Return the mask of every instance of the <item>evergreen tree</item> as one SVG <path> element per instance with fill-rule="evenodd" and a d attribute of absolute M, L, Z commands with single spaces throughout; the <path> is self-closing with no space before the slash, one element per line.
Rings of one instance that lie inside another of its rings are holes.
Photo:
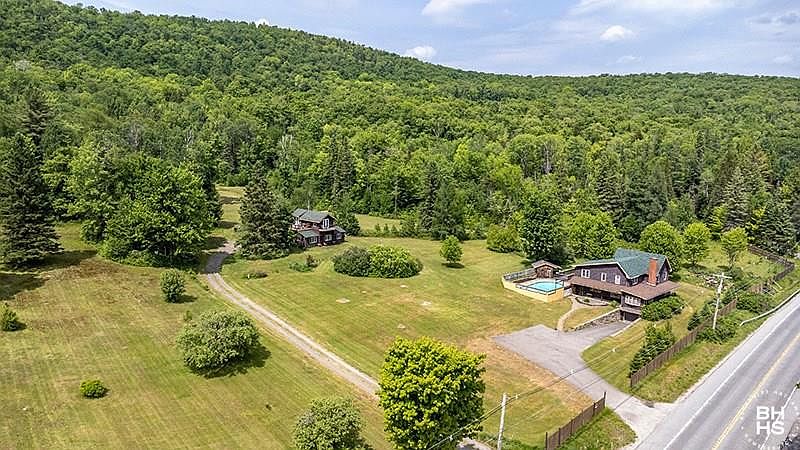
<path fill-rule="evenodd" d="M 767 206 L 756 239 L 757 245 L 772 252 L 783 255 L 789 255 L 796 245 L 796 231 L 787 207 L 785 203 L 777 198 L 773 198 Z"/>
<path fill-rule="evenodd" d="M 292 245 L 292 240 L 290 228 L 292 221 L 290 212 L 283 202 L 272 193 L 265 183 L 255 179 L 247 187 L 242 201 L 241 212 L 242 233 L 238 243 L 241 247 L 244 257 L 270 259 L 278 258 L 288 255 Z"/>
<path fill-rule="evenodd" d="M 424 182 L 424 187 L 423 200 L 420 209 L 420 227 L 422 231 L 430 231 L 432 226 L 437 197 L 440 185 L 440 175 L 438 170 L 436 164 L 431 162 L 426 167 Z"/>
<path fill-rule="evenodd" d="M 735 167 L 724 193 L 724 202 L 727 211 L 726 224 L 726 229 L 730 229 L 739 227 L 744 228 L 747 223 L 749 215 L 748 206 L 748 193 L 746 189 L 743 177 L 740 168 Z"/>
<path fill-rule="evenodd" d="M 47 187 L 42 176 L 42 156 L 30 138 L 18 132 L 11 142 L 0 142 L 0 259 L 13 268 L 42 262 L 46 255 L 59 251 L 60 247 L 53 223 L 54 215 Z"/>
<path fill-rule="evenodd" d="M 592 183 L 598 198 L 598 202 L 601 209 L 611 215 L 615 222 L 621 221 L 623 210 L 623 198 L 624 186 L 622 166 L 619 156 L 615 151 L 607 150 L 600 154 L 596 165 Z"/>
<path fill-rule="evenodd" d="M 359 222 L 353 210 L 354 206 L 352 201 L 349 196 L 346 196 L 338 201 L 336 205 L 333 208 L 332 213 L 335 218 L 337 225 L 345 230 L 348 235 L 353 236 L 358 236 L 361 230 Z"/>
<path fill-rule="evenodd" d="M 431 224 L 430 232 L 433 238 L 437 240 L 444 240 L 448 235 L 452 235 L 461 240 L 466 239 L 464 209 L 463 204 L 459 198 L 455 189 L 452 184 L 448 182 L 443 184 L 437 193 Z"/>
<path fill-rule="evenodd" d="M 49 121 L 53 118 L 54 113 L 45 94 L 41 89 L 33 88 L 28 93 L 26 97 L 27 109 L 22 125 L 26 133 L 31 139 L 33 144 L 39 149 L 41 149 L 42 140 Z"/>

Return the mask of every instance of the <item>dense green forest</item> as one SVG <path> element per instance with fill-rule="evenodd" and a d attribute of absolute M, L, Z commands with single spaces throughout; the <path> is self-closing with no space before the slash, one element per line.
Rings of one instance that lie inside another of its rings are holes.
<path fill-rule="evenodd" d="M 408 233 L 481 239 L 494 224 L 516 229 L 528 199 L 546 196 L 549 209 L 569 220 L 579 212 L 607 212 L 625 240 L 637 240 L 645 226 L 662 218 L 680 230 L 696 219 L 708 222 L 712 232 L 742 226 L 752 239 L 787 254 L 795 244 L 800 221 L 800 79 L 703 74 L 655 74 L 579 77 L 523 77 L 476 73 L 441 67 L 340 40 L 253 23 L 120 13 L 44 0 L 0 0 L 0 139 L 8 152 L 32 144 L 39 153 L 42 174 L 57 218 L 83 218 L 86 239 L 113 243 L 119 259 L 149 253 L 173 256 L 195 252 L 220 212 L 213 184 L 243 185 L 263 179 L 286 204 L 403 217 Z M 143 220 L 161 214 L 158 225 L 139 226 Z M 193 223 L 173 233 L 175 224 Z M 792 229 L 793 236 L 773 236 Z"/>

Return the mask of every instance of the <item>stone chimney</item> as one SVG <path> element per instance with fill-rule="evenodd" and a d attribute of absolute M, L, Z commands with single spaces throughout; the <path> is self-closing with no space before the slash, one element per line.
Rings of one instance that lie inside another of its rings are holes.
<path fill-rule="evenodd" d="M 658 258 L 651 257 L 649 261 L 648 274 L 648 278 L 647 282 L 654 287 L 657 283 L 657 278 Z"/>

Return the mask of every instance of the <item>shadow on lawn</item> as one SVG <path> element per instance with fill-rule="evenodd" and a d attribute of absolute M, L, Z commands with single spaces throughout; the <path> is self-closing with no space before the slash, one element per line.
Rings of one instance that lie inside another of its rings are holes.
<path fill-rule="evenodd" d="M 223 204 L 234 204 L 241 203 L 241 199 L 240 197 L 228 196 L 220 196 L 220 203 Z"/>
<path fill-rule="evenodd" d="M 97 254 L 97 250 L 70 250 L 48 256 L 45 260 L 42 266 L 35 268 L 36 271 L 42 271 L 67 268 L 68 267 L 79 265 L 83 261 L 93 257 Z"/>
<path fill-rule="evenodd" d="M 463 269 L 465 266 L 463 264 L 459 263 L 442 263 L 442 265 L 448 268 L 457 269 Z"/>
<path fill-rule="evenodd" d="M 235 227 L 236 226 L 236 222 L 224 220 L 220 220 L 217 226 L 217 227 L 223 229 L 231 229 Z"/>
<path fill-rule="evenodd" d="M 0 300 L 9 300 L 19 293 L 22 292 L 35 289 L 42 286 L 44 284 L 44 280 L 34 273 L 22 273 L 0 272 Z"/>
<path fill-rule="evenodd" d="M 247 373 L 249 369 L 264 367 L 266 360 L 271 357 L 271 353 L 264 345 L 259 342 L 257 346 L 247 359 L 243 360 L 219 369 L 197 372 L 206 378 L 228 377 Z"/>
<path fill-rule="evenodd" d="M 227 241 L 225 237 L 219 236 L 210 236 L 206 238 L 204 245 L 203 250 L 214 250 L 219 248 L 223 246 Z"/>

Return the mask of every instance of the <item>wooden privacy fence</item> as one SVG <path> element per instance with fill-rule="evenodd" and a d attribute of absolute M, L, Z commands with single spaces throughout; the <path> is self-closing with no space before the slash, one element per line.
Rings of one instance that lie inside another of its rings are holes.
<path fill-rule="evenodd" d="M 751 245 L 748 248 L 751 253 L 761 256 L 771 261 L 784 267 L 782 271 L 759 284 L 755 285 L 750 288 L 751 292 L 763 293 L 767 290 L 769 286 L 780 281 L 795 270 L 795 263 L 792 261 L 784 257 L 759 248 Z"/>
<path fill-rule="evenodd" d="M 691 345 L 695 342 L 699 333 L 706 328 L 712 325 L 713 317 L 703 322 L 667 349 L 630 376 L 630 387 L 633 388 L 651 373 L 661 367 L 682 350 Z M 724 316 L 736 309 L 737 299 L 734 299 L 729 303 L 720 308 L 718 313 L 718 317 Z"/>
<path fill-rule="evenodd" d="M 564 444 L 568 438 L 578 432 L 581 427 L 589 422 L 598 415 L 605 409 L 606 397 L 606 392 L 602 398 L 588 407 L 565 425 L 559 428 L 557 432 L 550 434 L 546 433 L 545 440 L 545 450 L 554 450 Z"/>
<path fill-rule="evenodd" d="M 520 280 L 532 279 L 537 277 L 535 269 L 530 268 L 521 271 L 510 273 L 503 275 L 503 279 L 506 281 L 513 282 Z"/>

